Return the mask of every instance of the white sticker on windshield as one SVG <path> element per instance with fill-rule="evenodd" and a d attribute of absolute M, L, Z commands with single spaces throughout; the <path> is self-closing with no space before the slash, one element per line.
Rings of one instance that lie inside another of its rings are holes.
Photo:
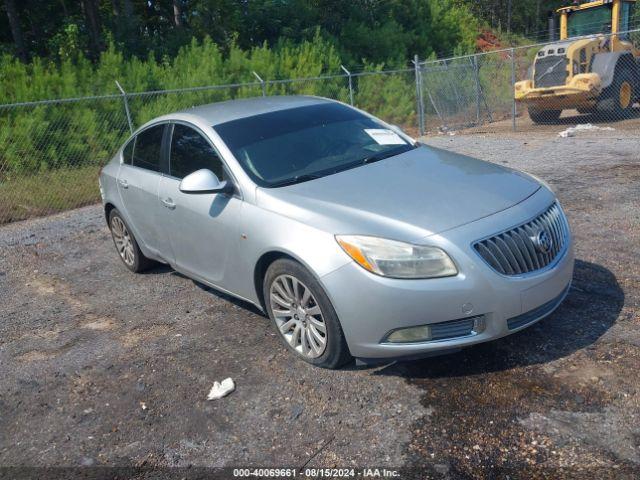
<path fill-rule="evenodd" d="M 403 145 L 407 143 L 396 133 L 391 130 L 387 129 L 365 129 L 365 132 L 379 144 L 382 145 Z"/>

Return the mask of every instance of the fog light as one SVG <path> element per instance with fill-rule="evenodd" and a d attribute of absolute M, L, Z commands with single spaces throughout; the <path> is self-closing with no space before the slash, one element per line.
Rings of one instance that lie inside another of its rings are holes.
<path fill-rule="evenodd" d="M 483 315 L 476 317 L 474 320 L 473 328 L 473 332 L 477 334 L 482 332 L 486 329 L 486 324 L 484 315 Z"/>
<path fill-rule="evenodd" d="M 426 326 L 420 326 L 401 329 L 395 331 L 389 334 L 386 341 L 392 343 L 407 343 L 427 341 L 431 339 L 431 331 L 430 327 L 425 325 Z"/>

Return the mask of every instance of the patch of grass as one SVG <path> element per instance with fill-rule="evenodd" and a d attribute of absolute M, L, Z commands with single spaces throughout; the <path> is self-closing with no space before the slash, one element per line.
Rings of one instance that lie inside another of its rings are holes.
<path fill-rule="evenodd" d="M 52 170 L 30 175 L 13 175 L 0 179 L 0 224 L 54 213 L 95 203 L 100 201 L 98 182 L 99 166 L 84 166 L 86 167 Z"/>

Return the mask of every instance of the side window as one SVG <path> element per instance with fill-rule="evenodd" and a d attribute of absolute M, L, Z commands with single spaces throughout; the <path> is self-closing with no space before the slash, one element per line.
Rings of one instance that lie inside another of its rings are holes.
<path fill-rule="evenodd" d="M 135 138 L 134 136 L 124 148 L 122 154 L 124 163 L 130 165 L 132 164 L 132 159 L 135 142 Z"/>
<path fill-rule="evenodd" d="M 171 145 L 170 164 L 170 172 L 171 176 L 181 179 L 193 172 L 205 168 L 210 170 L 216 174 L 221 181 L 226 177 L 223 170 L 223 164 L 216 152 L 205 138 L 195 130 L 189 127 L 175 123 Z"/>
<path fill-rule="evenodd" d="M 163 124 L 148 129 L 137 135 L 133 151 L 132 162 L 133 166 L 155 171 L 160 171 L 161 144 L 165 125 Z"/>
<path fill-rule="evenodd" d="M 633 41 L 637 48 L 637 39 L 638 35 L 637 32 L 629 33 L 624 33 L 630 30 L 637 28 L 638 20 L 635 7 L 636 5 L 633 3 L 624 2 L 622 5 L 622 14 L 620 20 L 619 31 L 622 32 L 621 39 L 629 41 L 629 40 Z M 635 37 L 633 39 L 630 37 Z"/>

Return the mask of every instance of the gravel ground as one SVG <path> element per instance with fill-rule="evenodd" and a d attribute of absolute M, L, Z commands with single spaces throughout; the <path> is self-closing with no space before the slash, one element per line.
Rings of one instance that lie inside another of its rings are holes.
<path fill-rule="evenodd" d="M 534 124 L 526 112 L 526 107 L 519 105 L 516 120 L 516 131 L 522 134 L 539 136 L 544 135 L 551 138 L 564 129 L 581 124 L 590 124 L 605 129 L 598 134 L 601 138 L 605 136 L 615 138 L 623 134 L 637 137 L 637 133 L 640 126 L 640 109 L 636 106 L 625 119 L 617 119 L 606 113 L 598 114 L 580 114 L 575 110 L 564 110 L 559 120 L 550 124 Z M 460 132 L 466 135 L 471 134 L 475 135 L 484 134 L 499 135 L 504 138 L 513 135 L 513 123 L 510 112 L 508 115 L 489 123 L 474 127 L 466 128 Z M 428 116 L 426 120 L 426 129 L 432 134 L 436 134 L 441 130 L 446 130 L 439 118 Z M 450 118 L 446 120 L 453 126 L 460 125 L 465 119 Z"/>
<path fill-rule="evenodd" d="M 42 466 L 119 465 L 172 466 L 315 466 L 360 467 L 381 466 L 413 468 L 416 478 L 585 478 L 636 478 L 640 475 L 639 328 L 640 163 L 637 139 L 589 131 L 564 140 L 547 134 L 460 135 L 431 138 L 428 143 L 528 171 L 545 179 L 556 190 L 570 219 L 578 247 L 574 284 L 566 301 L 552 316 L 516 335 L 447 356 L 375 368 L 348 367 L 340 371 L 320 370 L 293 359 L 280 344 L 266 319 L 252 308 L 162 267 L 140 276 L 129 273 L 117 258 L 99 206 L 0 227 L 0 465 Z M 204 399 L 214 380 L 233 377 L 238 389 L 223 400 L 208 402 Z"/>

